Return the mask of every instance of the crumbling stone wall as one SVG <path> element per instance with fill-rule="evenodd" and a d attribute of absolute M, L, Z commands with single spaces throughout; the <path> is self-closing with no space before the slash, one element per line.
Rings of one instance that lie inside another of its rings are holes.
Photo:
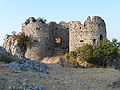
<path fill-rule="evenodd" d="M 91 17 L 90 16 L 86 19 L 88 20 L 85 20 L 84 24 L 82 24 L 78 21 L 79 22 L 73 21 L 75 22 L 69 22 L 69 27 L 70 25 L 69 29 L 70 27 L 69 34 L 69 51 L 72 51 L 84 44 L 90 44 L 95 45 L 93 44 L 98 45 L 96 44 L 100 43 L 101 40 L 106 39 L 106 26 L 104 20 L 97 16 Z"/>
<path fill-rule="evenodd" d="M 82 25 L 80 21 L 71 21 L 67 23 L 63 21 L 58 23 L 54 22 L 44 23 L 40 22 L 39 20 L 32 17 L 31 17 L 25 21 L 22 25 L 22 33 L 25 33 L 29 38 L 31 42 L 32 40 L 32 48 L 27 48 L 26 52 L 24 54 L 23 52 L 19 46 L 18 47 L 17 41 L 14 41 L 14 37 L 12 36 L 10 36 L 6 38 L 3 46 L 7 49 L 7 51 L 11 53 L 20 56 L 18 57 L 23 57 L 30 59 L 38 59 L 46 57 L 52 56 L 56 49 L 56 48 L 68 49 L 69 47 L 69 51 L 72 51 L 84 44 L 88 44 L 97 45 L 102 40 L 106 39 L 106 26 L 104 20 L 97 16 L 91 17 L 89 16 Z M 57 39 L 57 43 L 56 41 Z"/>
<path fill-rule="evenodd" d="M 69 45 L 69 28 L 68 23 L 61 21 L 63 22 L 60 22 L 54 27 L 55 31 L 54 29 L 55 33 L 55 38 L 58 38 L 58 36 L 61 40 L 60 44 L 55 47 L 58 47 L 63 49 L 67 49 Z"/>
<path fill-rule="evenodd" d="M 17 55 L 19 57 L 24 57 L 24 53 L 25 54 L 21 47 L 19 46 L 17 40 L 16 41 L 16 36 L 14 35 L 6 35 L 4 39 L 3 47 L 5 48 L 7 52 L 11 53 L 13 55 Z"/>
<path fill-rule="evenodd" d="M 26 24 L 26 22 L 22 24 L 22 32 L 24 32 L 26 36 L 27 35 L 29 37 L 33 44 L 32 48 L 31 49 L 29 48 L 26 50 L 25 57 L 31 59 L 38 59 L 49 56 L 52 56 L 53 52 L 53 48 L 52 41 L 53 43 L 52 39 L 53 41 L 52 37 L 53 38 L 51 35 L 54 31 L 53 29 L 52 31 L 48 24 L 43 23 L 37 20 L 33 20 L 35 19 L 32 17 L 28 19 L 29 21 L 30 22 Z"/>

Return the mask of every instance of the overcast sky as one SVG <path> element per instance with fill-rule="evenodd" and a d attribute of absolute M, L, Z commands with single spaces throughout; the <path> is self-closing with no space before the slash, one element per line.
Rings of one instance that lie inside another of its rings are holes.
<path fill-rule="evenodd" d="M 79 20 L 80 21 L 83 23 L 87 16 L 99 16 L 103 18 L 105 20 L 107 28 L 107 33 L 108 39 L 117 38 L 120 42 L 120 4 L 120 0 L 0 0 L 0 45 L 2 45 L 4 36 L 7 34 L 11 34 L 12 31 L 20 32 L 21 30 L 21 24 L 29 17 L 44 17 L 48 22 L 51 21 L 57 21 L 57 22 L 61 21 L 65 21 L 67 22 L 72 20 L 73 21 Z"/>

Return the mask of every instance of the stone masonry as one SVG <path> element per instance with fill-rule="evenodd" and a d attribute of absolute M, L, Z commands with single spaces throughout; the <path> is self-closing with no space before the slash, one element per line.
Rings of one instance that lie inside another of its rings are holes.
<path fill-rule="evenodd" d="M 104 20 L 97 16 L 93 16 L 93 17 L 88 16 L 87 20 L 85 20 L 84 24 L 82 24 L 78 21 L 74 21 L 69 23 L 69 28 L 70 26 L 69 31 L 69 51 L 72 51 L 79 47 L 81 46 L 79 45 L 88 44 L 97 45 L 97 44 L 101 42 L 99 41 L 106 39 L 106 26 Z"/>
<path fill-rule="evenodd" d="M 32 60 L 41 58 L 53 56 L 54 52 L 55 52 L 55 48 L 60 48 L 66 50 L 64 49 L 69 49 L 69 51 L 72 51 L 84 44 L 89 44 L 96 45 L 102 40 L 106 39 L 106 26 L 104 20 L 100 18 L 102 17 L 94 16 L 92 17 L 88 16 L 87 20 L 85 20 L 84 24 L 80 24 L 82 23 L 78 21 L 71 21 L 67 23 L 63 21 L 58 23 L 55 22 L 43 23 L 33 17 L 31 17 L 25 21 L 22 25 L 22 32 L 24 32 L 26 36 L 28 36 L 32 42 L 33 45 L 31 49 L 27 48 L 26 53 L 25 51 L 24 56 L 25 58 L 32 59 Z M 15 50 L 17 54 L 15 55 L 23 56 L 23 55 L 19 55 L 21 54 L 20 52 L 21 50 L 16 51 L 19 47 L 20 46 L 16 46 L 13 48 L 17 47 L 17 49 L 13 49 L 11 48 L 11 44 L 8 42 L 12 42 L 9 40 L 13 40 L 11 38 L 7 37 L 3 45 L 6 49 L 9 49 L 6 51 L 10 52 L 11 50 Z M 13 46 L 16 45 L 14 42 L 13 45 Z M 17 41 L 15 42 L 17 43 Z M 13 53 L 15 54 L 15 52 Z"/>

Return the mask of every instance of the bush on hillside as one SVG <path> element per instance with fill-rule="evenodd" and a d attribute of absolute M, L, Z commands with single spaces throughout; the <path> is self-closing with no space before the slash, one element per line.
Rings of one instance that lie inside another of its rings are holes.
<path fill-rule="evenodd" d="M 76 51 L 72 51 L 69 53 L 70 57 L 71 58 L 76 59 L 77 57 L 77 52 Z"/>
<path fill-rule="evenodd" d="M 29 40 L 28 35 L 27 37 L 24 33 L 20 33 L 22 34 L 16 36 L 17 42 L 18 40 L 18 45 L 25 50 L 28 48 L 32 48 L 32 42 Z"/>
<path fill-rule="evenodd" d="M 98 50 L 98 47 L 96 46 L 94 46 L 87 44 L 85 45 L 84 45 L 81 47 L 80 47 L 76 50 L 78 54 L 77 61 L 79 62 L 80 61 L 92 64 L 92 65 L 97 66 L 97 67 L 101 65 L 100 60 L 100 54 Z"/>
<path fill-rule="evenodd" d="M 94 66 L 101 67 L 99 66 L 106 67 L 108 64 L 109 66 L 111 62 L 112 63 L 114 59 L 116 59 L 119 55 L 118 50 L 119 52 L 120 45 L 119 41 L 118 43 L 116 39 L 113 39 L 111 43 L 109 40 L 105 40 L 101 41 L 101 42 L 100 44 L 95 46 L 87 44 L 82 46 L 82 47 L 77 48 L 75 51 L 72 51 L 67 54 L 64 55 L 65 59 L 67 59 L 70 63 L 72 59 L 73 62 L 77 62 L 79 64 L 80 62 L 84 62 L 92 64 Z"/>
<path fill-rule="evenodd" d="M 14 61 L 12 57 L 11 58 L 10 54 L 6 53 L 5 54 L 1 54 L 0 57 L 0 62 L 2 62 L 9 63 Z"/>
<path fill-rule="evenodd" d="M 72 52 L 71 54 L 67 53 L 64 54 L 64 57 L 70 63 L 76 66 L 78 62 L 76 60 L 74 54 L 73 54 L 74 52 Z M 72 55 L 71 57 L 70 55 Z M 72 54 L 73 54 L 73 55 Z"/>
<path fill-rule="evenodd" d="M 112 61 L 113 63 L 113 60 L 117 58 L 119 55 L 119 51 L 118 53 L 120 46 L 120 42 L 119 42 L 115 39 L 113 39 L 111 43 L 109 40 L 105 40 L 100 43 L 99 46 L 99 51 L 103 60 L 103 66 L 109 65 Z"/>
<path fill-rule="evenodd" d="M 14 61 L 14 60 L 11 55 L 10 53 L 9 55 L 9 53 L 5 51 L 6 50 L 1 47 L 0 48 L 0 62 L 10 63 L 10 62 Z"/>

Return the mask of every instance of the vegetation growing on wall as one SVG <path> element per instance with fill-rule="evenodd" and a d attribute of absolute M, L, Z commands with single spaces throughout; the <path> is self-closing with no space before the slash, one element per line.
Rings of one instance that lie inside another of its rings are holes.
<path fill-rule="evenodd" d="M 37 51 L 39 52 L 36 52 L 36 56 L 37 56 L 36 60 L 41 61 L 42 61 L 43 58 L 41 58 L 41 52 Z"/>
<path fill-rule="evenodd" d="M 32 42 L 29 40 L 28 35 L 27 37 L 24 33 L 20 33 L 22 34 L 16 36 L 17 42 L 18 40 L 18 45 L 25 50 L 28 48 L 31 48 L 32 46 Z"/>
<path fill-rule="evenodd" d="M 28 19 L 27 19 L 25 23 L 26 25 L 30 23 L 30 19 L 31 18 L 32 20 L 32 22 L 36 22 L 36 19 L 33 17 L 31 17 Z"/>
<path fill-rule="evenodd" d="M 39 18 L 41 17 L 37 18 L 37 20 L 44 24 L 45 24 L 47 20 L 43 18 Z"/>
<path fill-rule="evenodd" d="M 43 18 L 39 17 L 36 19 L 34 17 L 30 17 L 28 20 L 27 18 L 25 23 L 26 25 L 30 23 L 30 19 L 33 21 L 31 22 L 36 22 L 37 20 L 44 24 L 45 24 L 47 20 Z"/>
<path fill-rule="evenodd" d="M 70 60 L 74 60 L 72 61 L 78 63 L 79 66 L 80 64 L 80 62 L 86 62 L 94 66 L 101 67 L 101 66 L 104 67 L 109 66 L 114 60 L 115 59 L 119 56 L 119 53 L 118 53 L 120 46 L 120 42 L 119 42 L 115 39 L 113 39 L 112 42 L 108 40 L 105 40 L 101 41 L 101 43 L 99 45 L 95 46 L 87 44 L 82 46 L 83 47 L 80 47 L 74 51 L 72 51 L 69 53 L 64 55 L 65 59 L 66 59 L 70 62 L 73 62 Z"/>

